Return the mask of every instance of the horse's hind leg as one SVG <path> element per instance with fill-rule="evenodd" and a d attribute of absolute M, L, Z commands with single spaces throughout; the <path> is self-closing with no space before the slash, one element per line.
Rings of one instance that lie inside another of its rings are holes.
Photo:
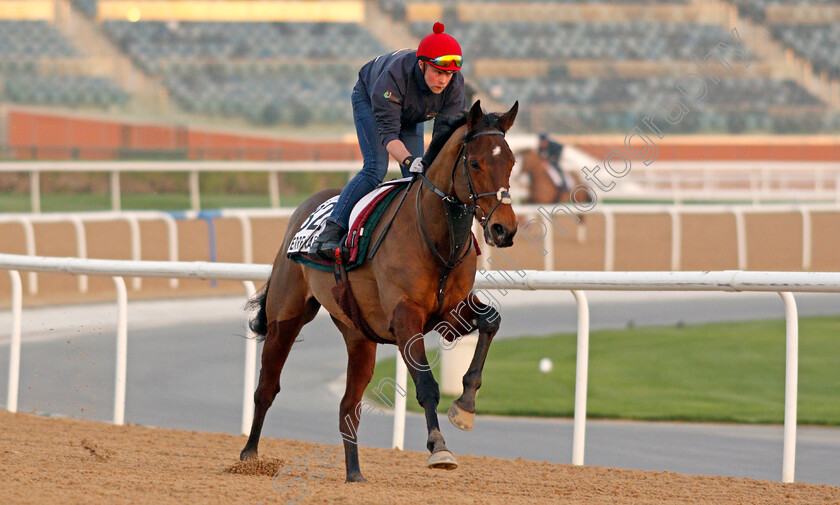
<path fill-rule="evenodd" d="M 279 378 L 291 348 L 302 327 L 313 319 L 321 306 L 314 298 L 292 301 L 301 304 L 298 316 L 288 319 L 271 321 L 268 325 L 268 331 L 265 341 L 261 359 L 261 367 L 258 385 L 254 396 L 255 408 L 253 421 L 248 440 L 240 455 L 241 460 L 258 457 L 258 445 L 263 424 L 266 414 L 280 390 Z"/>
<path fill-rule="evenodd" d="M 360 470 L 358 451 L 358 428 L 363 410 L 362 395 L 370 382 L 374 371 L 376 350 L 376 344 L 366 338 L 357 331 L 348 327 L 340 321 L 332 318 L 344 337 L 348 355 L 348 361 L 345 393 L 340 403 L 339 422 L 340 433 L 344 443 L 344 448 L 346 468 L 346 482 L 362 482 L 366 481 Z"/>
<path fill-rule="evenodd" d="M 427 360 L 424 343 L 422 337 L 424 316 L 423 309 L 413 302 L 406 300 L 401 300 L 394 311 L 390 329 L 397 339 L 397 345 L 415 384 L 418 402 L 424 409 L 428 432 L 427 447 L 431 453 L 427 464 L 430 468 L 455 469 L 458 465 L 454 457 L 446 446 L 440 429 L 436 410 L 440 399 L 439 389 Z"/>

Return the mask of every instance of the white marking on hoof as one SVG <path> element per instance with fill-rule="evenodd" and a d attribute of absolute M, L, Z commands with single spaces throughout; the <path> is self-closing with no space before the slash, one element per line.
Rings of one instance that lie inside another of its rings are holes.
<path fill-rule="evenodd" d="M 445 450 L 434 453 L 429 456 L 427 464 L 429 468 L 438 469 L 453 470 L 458 468 L 458 464 L 451 452 Z"/>

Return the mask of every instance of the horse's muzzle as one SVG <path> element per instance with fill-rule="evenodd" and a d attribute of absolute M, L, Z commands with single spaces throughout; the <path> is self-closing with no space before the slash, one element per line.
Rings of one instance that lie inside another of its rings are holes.
<path fill-rule="evenodd" d="M 509 247 L 513 245 L 513 238 L 515 235 L 517 230 L 515 226 L 511 229 L 499 223 L 495 223 L 485 227 L 485 240 L 487 243 L 496 247 Z"/>

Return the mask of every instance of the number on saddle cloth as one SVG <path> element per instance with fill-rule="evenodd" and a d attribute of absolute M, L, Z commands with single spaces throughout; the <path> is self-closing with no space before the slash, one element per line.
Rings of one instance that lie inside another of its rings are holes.
<path fill-rule="evenodd" d="M 326 219 L 331 213 L 337 202 L 339 197 L 336 196 L 327 200 L 318 206 L 312 214 L 304 221 L 299 230 L 292 239 L 287 250 L 287 256 L 291 257 L 294 255 L 303 255 L 307 254 L 309 249 L 314 241 L 323 230 L 326 223 Z"/>
<path fill-rule="evenodd" d="M 349 260 L 346 264 L 347 271 L 362 264 L 370 239 L 371 232 L 393 199 L 401 190 L 408 187 L 401 179 L 383 184 L 364 197 L 353 208 L 349 221 L 350 225 L 345 245 L 349 250 Z M 339 197 L 335 197 L 321 204 L 302 224 L 300 229 L 293 238 L 287 251 L 287 256 L 294 261 L 323 271 L 332 271 L 332 262 L 308 256 L 308 252 L 311 244 L 323 230 L 327 216 L 329 216 Z M 405 179 L 406 184 L 411 179 Z"/>

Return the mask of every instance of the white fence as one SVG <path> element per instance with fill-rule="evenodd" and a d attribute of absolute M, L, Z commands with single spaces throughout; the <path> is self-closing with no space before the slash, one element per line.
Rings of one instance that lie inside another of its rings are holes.
<path fill-rule="evenodd" d="M 686 201 L 743 201 L 755 204 L 774 201 L 799 202 L 832 202 L 840 204 L 840 163 L 820 162 L 678 162 L 656 161 L 648 166 L 638 163 L 632 167 L 632 180 L 625 180 L 609 193 L 609 198 L 628 200 L 666 200 L 678 203 Z M 121 174 L 135 172 L 188 173 L 191 210 L 201 210 L 200 174 L 216 172 L 260 172 L 266 174 L 270 206 L 278 209 L 281 205 L 279 173 L 344 172 L 349 176 L 361 169 L 359 161 L 245 161 L 239 162 L 215 161 L 35 161 L 31 162 L 0 162 L 0 173 L 28 173 L 30 180 L 30 205 L 33 213 L 41 213 L 41 174 L 46 172 L 67 173 L 96 172 L 109 174 L 112 211 L 121 211 Z M 578 165 L 567 164 L 565 169 L 574 170 L 579 169 Z M 398 172 L 396 165 L 392 162 L 391 169 Z M 514 194 L 514 198 L 521 198 L 523 194 Z"/>
<path fill-rule="evenodd" d="M 737 262 L 739 270 L 749 269 L 746 216 L 753 214 L 799 214 L 802 224 L 801 269 L 811 270 L 813 245 L 812 217 L 814 213 L 840 212 L 840 204 L 824 204 L 796 205 L 789 204 L 745 205 L 613 205 L 601 204 L 588 214 L 602 214 L 605 220 L 604 251 L 604 271 L 614 271 L 616 261 L 616 217 L 631 215 L 668 215 L 671 223 L 670 270 L 681 270 L 683 247 L 682 217 L 686 215 L 732 215 L 735 221 Z M 86 212 L 51 214 L 0 214 L 0 223 L 17 223 L 23 228 L 27 255 L 37 256 L 34 225 L 41 223 L 68 223 L 73 225 L 76 241 L 76 258 L 87 258 L 87 244 L 85 224 L 97 222 L 127 222 L 130 228 L 131 260 L 141 261 L 141 244 L 140 221 L 162 221 L 166 225 L 169 261 L 179 261 L 179 249 L 176 218 L 229 218 L 238 220 L 242 231 L 242 257 L 244 263 L 253 263 L 253 245 L 252 220 L 264 218 L 289 218 L 295 209 L 226 209 L 215 211 L 196 211 L 166 212 L 158 211 Z M 544 224 L 546 253 L 543 257 L 543 270 L 551 271 L 556 269 L 553 245 L 557 227 L 546 222 L 545 214 L 552 212 L 553 204 L 539 205 L 517 205 L 513 208 L 517 214 L 527 219 L 538 219 Z M 38 293 L 37 272 L 29 271 L 27 284 L 29 293 L 34 295 Z M 556 225 L 567 227 L 573 222 L 563 218 L 564 214 L 557 211 Z M 79 292 L 87 292 L 88 283 L 86 275 L 79 275 Z M 138 290 L 142 287 L 139 275 L 132 280 L 132 288 Z M 489 254 L 482 242 L 484 253 L 479 259 L 484 263 Z M 171 288 L 178 287 L 178 278 L 170 279 Z M 476 226 L 476 236 L 481 236 L 480 229 Z M 578 229 L 579 237 L 584 229 L 582 225 Z M 210 244 L 211 252 L 216 244 Z"/>
<path fill-rule="evenodd" d="M 35 256 L 37 252 L 34 229 L 34 224 L 45 223 L 68 223 L 73 225 L 76 242 L 76 258 L 87 258 L 87 245 L 85 224 L 103 222 L 127 222 L 130 228 L 130 240 L 131 258 L 135 261 L 141 261 L 142 240 L 139 223 L 146 221 L 161 221 L 166 225 L 169 261 L 179 261 L 179 248 L 176 220 L 182 218 L 233 218 L 239 221 L 242 231 L 242 255 L 244 263 L 253 263 L 253 237 L 251 220 L 259 218 L 289 218 L 295 209 L 227 209 L 218 211 L 201 211 L 167 212 L 160 211 L 88 212 L 45 214 L 0 214 L 0 223 L 17 223 L 23 228 L 27 255 Z M 28 277 L 29 294 L 38 294 L 37 273 L 30 270 Z M 79 292 L 87 292 L 87 275 L 79 275 Z M 137 290 L 141 288 L 141 277 L 134 277 L 132 284 L 133 289 Z M 170 279 L 170 286 L 175 289 L 178 285 L 178 277 Z"/>
<path fill-rule="evenodd" d="M 267 162 L 245 161 L 240 162 L 220 161 L 140 161 L 94 162 L 38 161 L 34 162 L 0 162 L 0 173 L 30 173 L 30 200 L 32 212 L 39 213 L 41 208 L 41 172 L 67 172 L 71 173 L 94 172 L 109 174 L 112 211 L 121 211 L 121 197 L 120 178 L 121 174 L 134 172 L 145 173 L 153 172 L 164 173 L 187 173 L 189 177 L 189 188 L 191 209 L 197 211 L 201 209 L 199 173 L 224 172 L 230 173 L 241 172 L 262 172 L 267 175 L 269 195 L 272 208 L 279 208 L 281 203 L 280 194 L 279 173 L 346 172 L 357 172 L 360 168 L 360 162 L 356 161 L 273 161 Z"/>
<path fill-rule="evenodd" d="M 649 200 L 663 197 L 676 203 L 695 200 L 717 201 L 724 200 L 748 201 L 757 204 L 764 202 L 780 201 L 811 202 L 819 201 L 840 203 L 840 162 L 744 161 L 657 161 L 648 166 L 634 165 L 632 169 L 632 185 L 622 189 L 616 198 Z"/>
<path fill-rule="evenodd" d="M 577 359 L 572 463 L 583 465 L 588 368 L 589 314 L 585 290 L 630 291 L 748 291 L 778 292 L 783 300 L 786 320 L 786 374 L 782 482 L 793 482 L 794 476 L 798 366 L 798 318 L 793 292 L 840 292 L 840 273 L 756 272 L 730 271 L 702 272 L 562 272 L 510 271 L 504 277 L 515 280 L 504 289 L 541 290 L 571 290 L 578 305 Z M 112 276 L 117 287 L 118 315 L 114 423 L 123 424 L 125 403 L 127 338 L 127 300 L 123 276 L 242 280 L 249 296 L 255 292 L 251 280 L 266 279 L 270 272 L 270 265 L 257 265 L 199 262 L 144 262 L 113 260 L 91 260 L 75 258 L 55 258 L 0 254 L 0 268 L 9 270 L 12 281 L 12 309 L 13 315 L 7 408 L 14 412 L 17 408 L 21 336 L 22 292 L 19 271 L 61 272 L 69 274 Z M 253 415 L 253 392 L 255 388 L 256 340 L 247 338 L 243 394 L 242 433 L 247 434 Z M 404 436 L 405 402 L 395 413 L 394 430 L 394 445 L 401 448 Z M 396 380 L 405 391 L 407 370 L 402 360 L 397 360 Z M 491 289 L 499 286 L 477 275 L 476 289 Z"/>

